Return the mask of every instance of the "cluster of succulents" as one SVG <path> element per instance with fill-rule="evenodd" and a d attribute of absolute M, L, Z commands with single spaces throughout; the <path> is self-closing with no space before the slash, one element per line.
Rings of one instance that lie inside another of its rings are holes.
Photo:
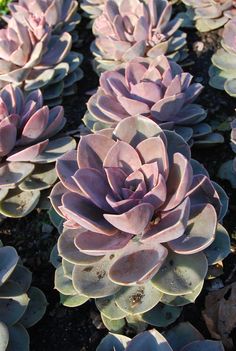
<path fill-rule="evenodd" d="M 10 246 L 2 246 L 0 241 L 0 347 L 1 351 L 6 351 L 10 350 L 15 351 L 29 351 L 29 336 L 26 328 L 29 328 L 38 322 L 43 316 L 46 310 L 47 304 L 46 298 L 40 289 L 31 286 L 32 276 L 31 272 L 25 267 L 23 265 L 15 249 Z"/>
<path fill-rule="evenodd" d="M 50 16 L 54 16 L 54 12 L 45 12 L 44 16 L 29 12 L 23 16 L 24 12 L 21 7 L 11 4 L 19 10 L 9 18 L 6 28 L 0 30 L 0 59 L 1 63 L 0 72 L 0 88 L 9 83 L 15 86 L 20 86 L 27 92 L 40 88 L 43 93 L 44 99 L 48 104 L 53 105 L 61 104 L 62 96 L 73 94 L 76 88 L 75 83 L 83 77 L 83 73 L 80 67 L 82 56 L 76 52 L 71 51 L 72 41 L 72 35 L 62 29 L 59 15 L 57 26 L 52 26 L 53 20 Z M 65 29 L 69 29 L 74 27 L 75 23 L 73 20 L 73 8 L 70 14 L 72 22 L 65 23 Z M 61 30 L 59 33 L 53 33 L 56 28 Z M 40 3 L 37 0 L 35 4 Z"/>
<path fill-rule="evenodd" d="M 222 179 L 224 179 L 228 180 L 233 188 L 236 188 L 236 156 L 234 159 L 223 162 L 218 172 L 218 176 Z M 231 146 L 232 150 L 236 155 L 236 118 L 231 124 L 232 129 L 231 132 Z"/>
<path fill-rule="evenodd" d="M 164 54 L 176 61 L 181 61 L 185 59 L 187 55 L 186 48 L 186 34 L 179 30 L 182 20 L 177 18 L 171 19 L 172 9 L 171 3 L 166 0 L 125 0 L 121 1 L 109 0 L 105 4 L 102 14 L 95 19 L 93 26 L 93 30 L 96 38 L 91 47 L 91 49 L 95 57 L 95 61 L 94 65 L 97 72 L 110 70 L 137 57 L 146 57 L 151 60 L 159 55 Z"/>
<path fill-rule="evenodd" d="M 223 27 L 228 21 L 236 15 L 236 4 L 235 0 L 182 0 L 182 2 L 186 4 L 191 9 L 193 9 L 193 18 L 196 22 L 196 27 L 199 31 L 203 32 L 207 32 L 219 28 Z"/>
<path fill-rule="evenodd" d="M 14 217 L 23 217 L 35 208 L 40 198 L 40 191 L 46 189 L 50 188 L 57 178 L 55 170 L 55 162 L 57 158 L 76 146 L 74 139 L 70 137 L 60 136 L 62 137 L 52 138 L 63 128 L 66 121 L 64 117 L 64 111 L 62 106 L 57 106 L 51 109 L 47 106 L 43 104 L 43 97 L 40 90 L 36 90 L 25 96 L 20 88 L 12 86 L 10 83 L 0 91 L 0 213 L 5 216 Z"/>
<path fill-rule="evenodd" d="M 4 17 L 5 21 L 9 22 L 10 18 L 13 17 L 19 22 L 26 26 L 27 26 L 30 20 L 30 17 L 32 14 L 38 18 L 44 18 L 48 26 L 53 29 L 53 33 L 58 35 L 67 32 L 73 32 L 76 26 L 80 21 L 80 16 L 78 12 L 78 2 L 75 0 L 19 0 L 16 2 L 11 2 L 8 6 L 10 14 Z M 76 33 L 74 33 L 75 38 L 74 39 L 78 38 Z"/>
<path fill-rule="evenodd" d="M 212 132 L 212 128 L 204 121 L 207 116 L 207 112 L 199 105 L 194 102 L 204 87 L 199 83 L 195 83 L 191 84 L 192 75 L 188 73 L 184 73 L 181 67 L 176 63 L 168 59 L 163 54 L 150 62 L 144 58 L 138 58 L 128 62 L 124 68 L 120 68 L 102 73 L 100 79 L 100 85 L 96 93 L 92 96 L 88 102 L 88 111 L 85 115 L 84 122 L 87 127 L 94 132 L 107 128 L 113 128 L 122 120 L 130 116 L 143 115 L 153 120 L 164 129 L 173 129 L 183 137 L 190 144 L 211 145 L 225 141 L 221 135 Z"/>
<path fill-rule="evenodd" d="M 211 86 L 217 89 L 224 90 L 233 97 L 236 97 L 236 18 L 234 18 L 225 25 L 222 37 L 221 46 L 222 46 L 212 57 L 212 61 L 213 65 L 209 68 L 210 82 Z"/>
<path fill-rule="evenodd" d="M 154 329 L 140 333 L 131 340 L 130 338 L 122 335 L 109 333 L 101 342 L 95 351 L 110 351 L 114 350 L 119 351 L 144 351 L 142 350 L 154 351 L 225 351 L 222 343 L 218 341 L 205 340 L 202 334 L 188 322 L 182 322 L 169 330 L 163 335 Z"/>
<path fill-rule="evenodd" d="M 210 180 L 207 172 L 197 161 L 191 160 L 190 149 L 182 137 L 172 131 L 163 131 L 157 124 L 147 117 L 137 116 L 126 118 L 119 122 L 114 130 L 108 129 L 82 137 L 79 143 L 77 151 L 73 150 L 57 160 L 56 169 L 60 182 L 55 185 L 51 193 L 50 198 L 55 211 L 64 221 L 57 248 L 62 261 L 57 268 L 55 278 L 55 286 L 62 295 L 62 301 L 67 306 L 77 306 L 94 297 L 104 323 L 111 331 L 119 331 L 127 322 L 136 327 L 148 323 L 159 327 L 168 325 L 179 317 L 183 305 L 193 302 L 201 291 L 209 266 L 223 259 L 230 251 L 228 232 L 220 224 L 227 210 L 228 199 L 221 187 Z M 58 225 L 62 228 L 61 221 L 57 220 Z"/>

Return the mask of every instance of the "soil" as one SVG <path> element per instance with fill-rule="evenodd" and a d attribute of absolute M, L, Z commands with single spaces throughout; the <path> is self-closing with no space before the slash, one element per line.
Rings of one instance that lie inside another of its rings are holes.
<path fill-rule="evenodd" d="M 58 292 L 54 289 L 54 269 L 49 261 L 50 251 L 57 241 L 58 233 L 51 225 L 46 211 L 35 211 L 25 218 L 19 220 L 5 219 L 0 228 L 0 239 L 6 245 L 11 245 L 16 248 L 24 263 L 33 273 L 33 284 L 43 290 L 49 302 L 46 314 L 40 322 L 29 330 L 31 341 L 31 351 L 95 351 L 100 340 L 106 333 L 105 329 L 97 329 L 96 326 L 101 327 L 100 319 L 93 302 L 89 302 L 78 308 L 71 309 L 60 305 Z M 219 45 L 220 37 L 217 31 L 205 34 L 200 34 L 192 30 L 187 30 L 188 34 L 189 56 L 184 69 L 192 73 L 195 81 L 203 84 L 205 88 L 197 102 L 208 110 L 208 119 L 211 124 L 214 120 L 214 126 L 231 121 L 235 115 L 234 110 L 236 106 L 235 100 L 224 92 L 211 88 L 208 84 L 208 69 L 210 65 L 212 55 Z M 92 69 L 91 63 L 92 57 L 89 47 L 93 37 L 91 31 L 86 28 L 88 21 L 84 19 L 79 26 L 81 44 L 78 49 L 84 56 L 82 67 L 84 74 L 83 80 L 79 81 L 77 95 L 64 99 L 65 114 L 68 121 L 67 130 L 77 129 L 86 110 L 86 103 L 89 97 L 87 92 L 96 88 L 98 84 L 98 78 Z M 229 144 L 229 130 L 223 132 L 225 138 L 225 144 L 213 148 L 205 149 L 192 148 L 193 157 L 201 162 L 208 170 L 212 179 L 222 185 L 230 198 L 230 204 L 228 213 L 224 220 L 224 224 L 232 239 L 232 246 L 235 247 L 236 231 L 235 213 L 236 209 L 236 191 L 231 188 L 230 184 L 217 178 L 217 171 L 222 162 L 234 157 Z M 207 291 L 207 283 L 196 303 L 185 307 L 184 311 L 179 320 L 188 320 L 195 326 L 207 337 L 209 336 L 200 312 L 204 309 L 204 297 Z M 236 274 L 232 275 L 236 262 L 236 255 L 232 253 L 224 262 L 224 274 L 220 277 L 223 283 L 236 281 Z"/>

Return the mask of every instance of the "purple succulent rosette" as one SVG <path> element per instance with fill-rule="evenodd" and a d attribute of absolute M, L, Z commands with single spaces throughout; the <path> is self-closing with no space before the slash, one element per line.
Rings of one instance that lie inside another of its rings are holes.
<path fill-rule="evenodd" d="M 163 132 L 156 123 L 144 116 L 126 118 L 121 121 L 113 131 L 104 130 L 97 134 L 88 135 L 81 138 L 77 151 L 71 151 L 57 160 L 56 169 L 60 182 L 55 185 L 50 196 L 53 207 L 64 220 L 64 229 L 58 241 L 58 251 L 63 263 L 57 268 L 55 280 L 56 288 L 61 292 L 64 305 L 78 305 L 94 297 L 104 323 L 109 329 L 113 330 L 115 321 L 122 328 L 127 320 L 130 324 L 139 321 L 148 324 L 153 315 L 159 316 L 159 322 L 154 316 L 151 324 L 155 325 L 172 323 L 180 314 L 182 305 L 194 300 L 201 290 L 209 265 L 225 257 L 230 251 L 228 234 L 218 222 L 222 220 L 227 210 L 227 197 L 222 189 L 211 181 L 205 169 L 196 161 L 190 161 L 190 148 L 179 135 L 172 131 Z M 168 320 L 165 319 L 167 309 L 172 317 Z"/>
<path fill-rule="evenodd" d="M 8 6 L 10 13 L 2 18 L 7 22 L 13 17 L 19 22 L 27 26 L 28 20 L 29 22 L 29 17 L 33 15 L 39 18 L 44 18 L 49 27 L 53 29 L 54 34 L 61 34 L 65 32 L 72 32 L 75 37 L 74 39 L 78 39 L 77 35 L 73 32 L 77 24 L 79 23 L 81 18 L 78 12 L 78 2 L 75 0 L 19 0 L 16 2 L 11 2 Z"/>
<path fill-rule="evenodd" d="M 213 0 L 182 0 L 186 5 L 193 9 L 193 18 L 196 22 L 196 27 L 199 31 L 203 32 L 207 32 L 219 28 L 223 27 L 228 21 L 236 15 L 236 0 L 219 0 L 221 1 Z"/>
<path fill-rule="evenodd" d="M 225 25 L 223 32 L 221 43 L 221 47 L 212 57 L 212 65 L 209 70 L 210 79 L 209 84 L 213 87 L 217 89 L 224 90 L 232 97 L 236 97 L 236 18 L 234 18 Z"/>
<path fill-rule="evenodd" d="M 47 305 L 47 301 L 45 296 L 41 290 L 35 287 L 31 286 L 32 274 L 26 267 L 24 267 L 15 249 L 11 246 L 3 246 L 0 240 L 0 331 L 1 351 L 14 350 L 29 350 L 30 338 L 27 329 L 36 324 L 43 316 L 46 310 Z"/>
<path fill-rule="evenodd" d="M 179 30 L 182 20 L 177 18 L 171 19 L 172 9 L 171 3 L 166 0 L 147 0 L 143 1 L 137 0 L 125 0 L 121 1 L 109 0 L 105 3 L 103 13 L 94 20 L 93 29 L 96 38 L 90 49 L 95 56 L 95 67 L 98 72 L 114 69 L 118 65 L 122 64 L 137 57 L 148 57 L 150 61 L 159 55 L 164 54 L 176 61 L 181 61 L 186 58 L 187 54 L 186 45 L 186 34 Z"/>
<path fill-rule="evenodd" d="M 140 333 L 132 339 L 123 335 L 110 333 L 104 337 L 95 351 L 109 351 L 113 350 L 126 351 L 141 351 L 145 350 L 156 351 L 208 351 L 224 351 L 224 347 L 221 341 L 205 340 L 202 334 L 192 325 L 188 322 L 182 322 L 168 330 L 163 335 L 154 329 Z"/>
<path fill-rule="evenodd" d="M 50 188 L 57 181 L 57 175 L 55 171 L 55 160 L 66 152 L 75 148 L 75 141 L 70 137 L 63 136 L 52 139 L 65 125 L 64 111 L 62 106 L 57 106 L 51 109 L 43 105 L 43 98 L 40 90 L 36 90 L 25 96 L 20 88 L 12 86 L 10 83 L 0 91 L 0 212 L 2 216 L 17 217 L 23 217 L 35 208 L 40 198 L 40 191 Z"/>
<path fill-rule="evenodd" d="M 171 60 L 168 60 L 164 55 L 160 55 L 150 63 L 145 58 L 138 58 L 128 62 L 124 68 L 118 68 L 112 71 L 102 73 L 100 79 L 100 85 L 97 91 L 90 99 L 87 105 L 89 111 L 85 114 L 84 121 L 85 125 L 93 132 L 106 128 L 113 128 L 122 120 L 130 116 L 143 115 L 148 117 L 154 121 L 164 129 L 173 129 L 178 133 L 190 144 L 210 146 L 216 143 L 222 143 L 224 140 L 220 134 L 212 132 L 212 128 L 204 121 L 207 116 L 207 112 L 199 105 L 194 102 L 204 87 L 198 83 L 191 83 L 193 76 L 189 73 L 185 73 L 179 65 Z"/>
<path fill-rule="evenodd" d="M 235 158 L 227 161 L 223 163 L 219 169 L 218 174 L 218 176 L 222 179 L 228 180 L 233 188 L 236 188 L 236 156 Z M 232 150 L 236 155 L 236 118 L 231 124 L 232 129 L 231 132 L 231 146 Z"/>
<path fill-rule="evenodd" d="M 6 29 L 0 29 L 0 88 L 10 83 L 16 86 L 21 86 L 27 93 L 39 88 L 43 91 L 44 100 L 50 105 L 56 105 L 60 104 L 62 100 L 62 96 L 73 94 L 75 91 L 75 82 L 82 78 L 83 74 L 79 66 L 81 62 L 82 58 L 78 53 L 71 51 L 72 39 L 71 35 L 67 31 L 59 35 L 52 34 L 52 30 L 47 24 L 44 17 L 40 18 L 30 14 L 27 20 L 27 25 L 24 25 L 12 17 L 9 21 Z"/>

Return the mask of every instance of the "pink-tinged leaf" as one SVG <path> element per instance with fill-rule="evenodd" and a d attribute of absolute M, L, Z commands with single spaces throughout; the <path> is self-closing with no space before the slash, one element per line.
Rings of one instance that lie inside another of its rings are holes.
<path fill-rule="evenodd" d="M 134 33 L 133 33 L 135 41 L 138 42 L 143 40 L 144 41 L 148 39 L 149 31 L 149 25 L 147 19 L 144 17 L 140 17 L 136 23 L 134 30 Z"/>
<path fill-rule="evenodd" d="M 171 166 L 170 165 L 170 170 L 167 182 L 167 199 L 163 207 L 163 211 L 168 211 L 174 208 L 179 204 L 180 204 L 185 197 L 189 190 L 191 186 L 193 178 L 193 172 L 192 167 L 190 163 L 183 155 L 179 153 L 175 153 L 173 157 L 173 162 Z"/>
<path fill-rule="evenodd" d="M 117 141 L 112 147 L 107 154 L 103 164 L 104 168 L 117 167 L 121 168 L 126 174 L 129 174 L 138 169 L 141 167 L 141 162 L 139 157 L 138 154 L 133 147 L 126 143 L 122 141 Z"/>
<path fill-rule="evenodd" d="M 152 162 L 154 163 L 145 164 L 141 166 L 140 170 L 142 173 L 144 177 L 147 189 L 147 191 L 151 190 L 157 185 L 159 176 L 159 170 L 157 162 Z"/>
<path fill-rule="evenodd" d="M 166 198 L 167 191 L 166 184 L 164 177 L 160 174 L 159 176 L 159 180 L 156 186 L 153 187 L 153 189 L 146 193 L 142 200 L 142 203 L 149 203 L 156 209 L 157 209 L 165 202 Z"/>
<path fill-rule="evenodd" d="M 165 98 L 168 97 L 175 96 L 177 94 L 181 93 L 182 89 L 181 82 L 181 76 L 175 76 L 173 80 L 172 80 L 170 84 L 167 88 L 164 96 Z"/>
<path fill-rule="evenodd" d="M 145 103 L 150 107 L 157 101 L 161 99 L 162 97 L 162 91 L 161 87 L 156 84 L 157 83 L 143 81 L 135 85 L 131 85 L 131 96 L 132 98 Z"/>
<path fill-rule="evenodd" d="M 118 14 L 119 14 L 119 10 L 117 5 L 115 1 L 111 0 L 110 0 L 106 2 L 104 7 L 104 11 L 108 17 L 111 22 L 113 22 L 113 21 Z"/>
<path fill-rule="evenodd" d="M 26 162 L 33 162 L 35 158 L 43 152 L 46 148 L 49 142 L 49 140 L 45 140 L 41 142 L 31 146 L 27 147 L 20 151 L 17 151 L 10 155 L 7 159 L 7 161 L 11 161 L 11 162 L 15 161 Z"/>
<path fill-rule="evenodd" d="M 168 243 L 169 247 L 175 252 L 181 254 L 193 254 L 202 251 L 207 247 L 214 241 L 217 223 L 217 216 L 215 210 L 213 206 L 209 204 L 200 204 L 191 207 L 189 219 L 187 227 L 183 235 L 177 239 Z"/>
<path fill-rule="evenodd" d="M 49 116 L 49 110 L 48 106 L 44 106 L 33 114 L 24 127 L 22 133 L 20 140 L 21 143 L 30 143 L 35 140 L 39 139 L 45 131 L 46 127 L 47 128 Z"/>
<path fill-rule="evenodd" d="M 58 208 L 61 210 L 63 209 L 63 213 L 67 214 L 67 218 L 71 218 L 74 221 L 79 224 L 83 227 L 94 232 L 101 233 L 105 235 L 113 235 L 118 231 L 113 226 L 104 219 L 103 215 L 103 211 L 96 206 L 88 199 L 76 193 L 65 193 L 62 198 L 62 208 Z"/>
<path fill-rule="evenodd" d="M 105 174 L 96 169 L 88 168 L 83 168 L 78 170 L 72 177 L 78 186 L 83 192 L 92 202 L 94 204 L 105 211 L 112 212 L 112 209 L 106 200 L 106 196 L 111 192 Z"/>
<path fill-rule="evenodd" d="M 117 167 L 108 167 L 110 168 L 105 168 L 106 176 L 107 174 L 107 179 L 111 188 L 117 196 L 121 199 L 121 190 L 124 186 L 125 178 L 126 180 L 127 175 L 123 170 Z"/>
<path fill-rule="evenodd" d="M 143 234 L 142 241 L 144 242 L 148 241 L 153 242 L 154 239 L 157 243 L 167 242 L 175 239 L 182 236 L 187 226 L 190 210 L 190 201 L 187 197 L 182 203 L 173 210 L 169 212 L 163 216 L 163 214 L 159 219 L 158 214 L 156 219 L 157 225 L 155 222 L 151 223 L 147 231 Z"/>
<path fill-rule="evenodd" d="M 52 36 L 52 37 L 48 45 L 48 49 L 46 53 L 43 57 L 40 63 L 40 65 L 51 66 L 61 62 L 71 50 L 72 42 L 72 38 L 70 34 L 66 32 L 59 36 Z"/>
<path fill-rule="evenodd" d="M 77 151 L 75 150 L 71 150 L 59 158 L 56 162 L 56 169 L 58 176 L 60 179 L 63 185 L 68 189 L 73 192 L 80 192 L 80 190 L 78 186 L 72 177 L 76 172 L 78 170 L 77 157 Z"/>
<path fill-rule="evenodd" d="M 146 44 L 145 40 L 141 40 L 133 45 L 123 54 L 122 59 L 125 61 L 129 61 L 138 57 L 143 57 L 145 53 L 146 48 Z"/>
<path fill-rule="evenodd" d="M 156 162 L 158 166 L 158 169 L 159 173 L 163 175 L 165 179 L 167 179 L 169 172 L 169 165 L 168 156 L 167 152 L 166 147 L 161 137 L 153 137 L 145 140 L 138 144 L 136 148 L 137 151 L 143 164 L 150 164 L 154 162 Z"/>
<path fill-rule="evenodd" d="M 154 242 L 148 243 L 140 243 L 136 241 L 130 241 L 128 245 L 123 248 L 118 258 L 115 262 L 111 267 L 109 271 L 109 278 L 115 283 L 121 285 L 129 285 L 140 284 L 144 283 L 152 278 L 160 268 L 168 254 L 168 250 L 163 246 Z"/>
<path fill-rule="evenodd" d="M 164 132 L 162 130 L 155 122 L 148 118 L 143 116 L 136 116 L 134 117 L 128 117 L 120 122 L 114 130 L 113 135 L 119 140 L 124 141 L 128 143 L 134 147 L 136 147 L 140 142 L 152 137 L 160 136 L 165 143 L 166 139 Z"/>
<path fill-rule="evenodd" d="M 147 69 L 143 64 L 138 62 L 134 60 L 126 64 L 125 74 L 126 84 L 129 85 L 130 83 L 134 84 L 134 85 L 138 83 L 142 80 L 145 73 L 146 73 Z"/>
<path fill-rule="evenodd" d="M 193 179 L 191 187 L 188 192 L 187 196 L 189 196 L 193 205 L 195 204 L 202 203 L 211 203 L 214 207 L 215 208 L 218 216 L 220 212 L 222 207 L 219 196 L 213 185 L 211 181 L 207 176 L 199 174 L 194 176 Z"/>
<path fill-rule="evenodd" d="M 106 198 L 107 201 L 114 211 L 119 214 L 128 211 L 140 203 L 140 200 L 138 199 L 132 199 L 118 200 L 111 196 L 109 194 Z"/>
<path fill-rule="evenodd" d="M 132 209 L 125 213 L 119 215 L 109 214 L 104 214 L 104 218 L 115 227 L 120 230 L 129 233 L 136 235 L 141 234 L 147 226 L 151 220 L 154 212 L 154 210 L 153 206 L 147 203 L 143 203 L 145 204 L 140 204 L 132 208 Z"/>
<path fill-rule="evenodd" d="M 64 110 L 62 106 L 56 106 L 49 111 L 48 125 L 42 136 L 44 138 L 48 138 L 58 133 L 64 126 L 66 122 L 66 120 L 64 117 Z"/>
<path fill-rule="evenodd" d="M 172 121 L 174 116 L 178 113 L 183 106 L 185 102 L 184 94 L 182 93 L 169 97 L 167 97 L 162 99 L 152 106 L 151 111 L 151 115 L 159 121 L 161 122 Z"/>
<path fill-rule="evenodd" d="M 3 127 L 1 122 L 0 125 L 0 157 L 6 156 L 14 147 L 15 145 L 17 134 L 17 130 L 15 125 L 13 124 L 7 124 L 4 126 Z"/>
<path fill-rule="evenodd" d="M 137 100 L 123 96 L 118 96 L 117 98 L 120 103 L 124 109 L 128 112 L 130 116 L 136 116 L 134 115 L 149 113 L 150 110 L 147 104 Z"/>
<path fill-rule="evenodd" d="M 119 121 L 122 119 L 127 117 L 128 115 L 126 111 L 117 101 L 114 97 L 110 96 L 99 96 L 97 100 L 97 108 L 99 108 L 103 114 L 107 115 L 110 118 L 114 121 L 120 122 Z"/>
<path fill-rule="evenodd" d="M 119 232 L 111 237 L 103 234 L 96 233 L 89 231 L 85 231 L 75 237 L 75 244 L 78 249 L 85 254 L 98 256 L 117 252 L 119 250 L 125 247 L 131 239 L 132 235 L 127 233 Z"/>
<path fill-rule="evenodd" d="M 17 184 L 21 182 L 33 172 L 35 167 L 34 165 L 30 163 L 14 162 L 3 162 L 0 166 L 0 187 L 2 188 L 6 187 L 11 189 L 16 187 Z"/>
<path fill-rule="evenodd" d="M 62 206 L 62 197 L 68 190 L 68 189 L 64 187 L 64 185 L 60 182 L 58 182 L 53 188 L 50 194 L 50 198 L 49 196 L 52 205 L 55 210 L 60 216 L 64 217 L 62 213 L 59 208 Z"/>
<path fill-rule="evenodd" d="M 113 90 L 109 82 L 110 78 L 116 79 L 116 81 L 118 80 L 125 86 L 126 84 L 125 79 L 123 75 L 117 71 L 111 71 L 113 72 L 107 71 L 101 74 L 99 82 L 100 84 L 100 86 L 105 93 L 109 95 L 113 95 Z"/>
<path fill-rule="evenodd" d="M 89 135 L 81 137 L 78 147 L 77 160 L 79 168 L 88 168 L 103 169 L 103 162 L 109 150 L 115 145 L 115 141 L 106 137 L 102 135 L 98 135 Z"/>

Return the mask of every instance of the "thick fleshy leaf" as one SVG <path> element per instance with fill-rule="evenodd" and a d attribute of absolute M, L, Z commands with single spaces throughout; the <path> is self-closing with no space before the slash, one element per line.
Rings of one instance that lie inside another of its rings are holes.
<path fill-rule="evenodd" d="M 106 317 L 102 314 L 101 313 L 101 318 L 103 323 L 107 329 L 111 332 L 118 333 L 118 332 L 122 332 L 122 330 L 125 326 L 126 322 L 124 318 L 120 319 L 112 320 Z"/>
<path fill-rule="evenodd" d="M 130 285 L 141 284 L 149 280 L 159 269 L 163 263 L 167 255 L 167 251 L 166 248 L 158 243 L 140 243 L 134 240 L 127 244 L 122 251 L 121 250 L 117 259 L 112 265 L 109 271 L 109 276 L 112 281 L 120 285 Z"/>
<path fill-rule="evenodd" d="M 60 301 L 64 306 L 69 307 L 77 307 L 82 305 L 88 301 L 90 299 L 86 296 L 82 295 L 79 294 L 70 296 L 68 295 L 66 295 L 60 294 Z"/>
<path fill-rule="evenodd" d="M 187 227 L 183 235 L 175 240 L 168 242 L 168 245 L 171 249 L 173 251 L 180 254 L 191 254 L 202 251 L 207 247 L 214 241 L 217 222 L 217 216 L 214 207 L 210 204 L 200 204 L 191 207 L 190 215 Z"/>
<path fill-rule="evenodd" d="M 180 315 L 182 311 L 182 308 L 165 305 L 161 303 L 155 306 L 155 307 L 143 314 L 142 315 L 142 319 L 149 324 L 150 324 L 157 327 L 166 327 L 176 321 L 177 319 Z"/>
<path fill-rule="evenodd" d="M 115 301 L 119 308 L 124 311 L 128 314 L 134 315 L 143 313 L 150 310 L 157 304 L 158 304 L 162 297 L 162 293 L 155 288 L 151 282 L 148 282 L 144 285 L 138 285 L 131 287 L 125 287 L 120 290 L 115 297 Z"/>
<path fill-rule="evenodd" d="M 55 287 L 58 291 L 64 295 L 76 295 L 77 293 L 77 292 L 74 288 L 71 279 L 67 278 L 64 273 L 64 271 L 62 265 L 58 267 L 55 272 L 55 279 L 54 281 Z"/>
<path fill-rule="evenodd" d="M 16 251 L 13 247 L 9 246 L 3 246 L 5 247 L 0 247 L 0 287 L 4 282 L 8 281 L 7 280 L 13 272 L 16 266 L 19 259 L 19 257 Z"/>
<path fill-rule="evenodd" d="M 30 339 L 28 333 L 24 327 L 21 324 L 17 324 L 8 328 L 9 332 L 9 341 L 8 345 L 7 350 L 12 351 L 16 351 L 14 350 L 21 351 L 29 351 L 30 341 Z"/>
<path fill-rule="evenodd" d="M 55 183 L 57 179 L 57 175 L 55 169 L 55 165 L 53 164 L 37 164 L 39 165 L 35 165 L 35 168 L 32 174 L 25 179 L 21 184 L 20 182 L 19 188 L 24 191 L 37 190 L 44 190 L 49 188 Z"/>
<path fill-rule="evenodd" d="M 29 302 L 29 299 L 26 293 L 23 293 L 22 289 L 19 284 L 12 281 L 7 281 L 0 289 L 0 299 L 1 321 L 9 326 L 13 325 L 18 322 L 25 312 Z"/>
<path fill-rule="evenodd" d="M 204 340 L 204 338 L 201 333 L 188 322 L 182 322 L 167 331 L 166 330 L 165 336 L 167 340 L 173 349 L 177 351 L 181 351 L 184 346 L 191 343 L 191 342 L 200 340 Z"/>
<path fill-rule="evenodd" d="M 128 343 L 130 340 L 131 339 L 127 337 L 122 335 L 109 333 L 109 334 L 104 337 L 97 348 L 96 351 L 103 351 L 115 349 L 117 351 L 125 351 L 125 347 L 126 348 Z"/>
<path fill-rule="evenodd" d="M 47 303 L 46 297 L 45 296 L 40 289 L 39 289 L 35 287 L 31 287 L 28 292 L 28 297 L 29 295 L 30 300 L 25 313 L 20 321 L 21 324 L 26 328 L 32 327 L 34 325 L 42 318 L 46 311 Z"/>
<path fill-rule="evenodd" d="M 9 191 L 7 195 L 0 203 L 0 213 L 8 217 L 16 218 L 20 218 L 25 216 L 31 212 L 37 205 L 40 197 L 40 193 L 38 190 L 32 191 L 22 191 L 19 189 L 14 189 Z"/>
<path fill-rule="evenodd" d="M 33 172 L 34 168 L 34 165 L 29 163 L 15 162 L 9 162 L 2 164 L 0 168 L 0 186 L 3 187 L 10 188 L 14 188 L 18 183 L 22 181 Z"/>
<path fill-rule="evenodd" d="M 70 229 L 67 229 L 63 231 L 63 232 L 60 236 L 58 242 L 58 249 L 59 255 L 66 259 L 69 262 L 73 264 L 87 265 L 91 264 L 92 265 L 94 264 L 101 259 L 102 256 L 98 257 L 94 256 L 90 256 L 80 252 L 76 246 L 75 247 L 74 241 L 76 237 L 79 233 L 84 231 L 84 229 L 78 229 L 74 230 Z"/>
<path fill-rule="evenodd" d="M 154 277 L 152 281 L 156 288 L 162 292 L 169 295 L 181 295 L 190 293 L 194 291 L 204 279 L 207 273 L 208 268 L 208 264 L 207 260 L 205 256 L 202 252 L 191 255 L 180 255 L 173 252 L 169 252 L 169 254 L 165 262 L 159 271 Z"/>
<path fill-rule="evenodd" d="M 121 319 L 126 317 L 127 313 L 127 312 L 119 308 L 115 300 L 115 296 L 107 296 L 109 297 L 99 298 L 101 299 L 96 299 L 95 304 L 96 302 L 96 306 L 101 313 L 107 318 L 111 320 Z"/>
<path fill-rule="evenodd" d="M 79 190 L 77 185 L 73 179 L 72 177 L 76 172 L 78 168 L 77 159 L 77 153 L 75 150 L 71 150 L 59 158 L 56 163 L 56 170 L 59 177 L 63 185 L 70 190 L 75 192 Z"/>
<path fill-rule="evenodd" d="M 216 230 L 215 237 L 215 238 L 212 244 L 205 249 L 204 252 L 207 258 L 208 262 L 209 265 L 213 265 L 216 264 L 221 261 L 229 255 L 231 251 L 230 238 L 228 233 L 224 227 L 220 224 L 218 223 Z"/>
<path fill-rule="evenodd" d="M 0 322 L 0 351 L 5 351 L 7 348 L 9 341 L 9 334 L 7 326 L 4 323 Z"/>
<path fill-rule="evenodd" d="M 114 254 L 109 256 L 106 256 L 99 261 L 95 263 L 95 265 L 84 266 L 80 266 L 76 265 L 74 268 L 72 278 L 73 276 L 73 284 L 75 289 L 81 294 L 91 297 L 96 298 L 100 298 L 113 295 L 120 290 L 121 287 L 111 282 L 108 276 L 108 270 L 114 258 Z"/>
<path fill-rule="evenodd" d="M 153 329 L 153 330 L 146 331 L 134 337 L 128 344 L 126 351 L 140 351 L 145 350 L 146 347 L 148 350 L 173 351 L 171 347 L 167 344 L 166 339 L 157 330 Z"/>

